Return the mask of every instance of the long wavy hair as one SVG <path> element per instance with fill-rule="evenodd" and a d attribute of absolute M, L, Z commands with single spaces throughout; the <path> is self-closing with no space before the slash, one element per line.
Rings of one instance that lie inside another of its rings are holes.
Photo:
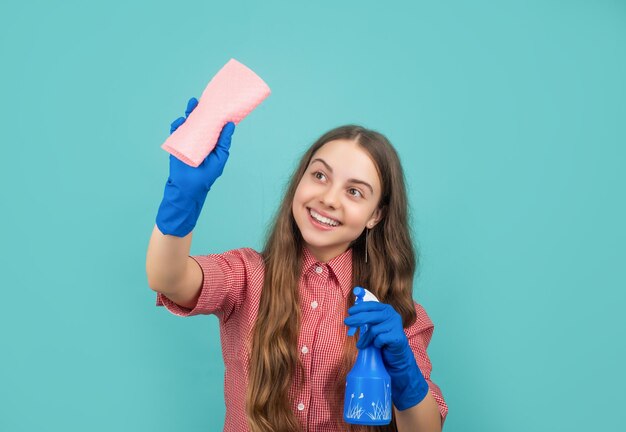
<path fill-rule="evenodd" d="M 300 317 L 298 286 L 301 271 L 303 240 L 292 213 L 292 204 L 296 189 L 314 154 L 327 142 L 339 139 L 355 141 L 369 154 L 375 165 L 381 181 L 382 193 L 378 206 L 382 211 L 382 219 L 372 230 L 366 230 L 352 242 L 352 286 L 360 285 L 368 288 L 383 302 L 391 304 L 402 317 L 404 328 L 414 323 L 416 316 L 412 295 L 412 288 L 417 259 L 409 227 L 408 204 L 403 171 L 397 152 L 384 135 L 358 125 L 344 125 L 326 132 L 305 152 L 290 180 L 283 200 L 278 210 L 262 253 L 265 265 L 265 278 L 251 344 L 249 376 L 246 398 L 246 409 L 251 432 L 298 432 L 301 427 L 291 408 L 288 393 L 295 373 L 303 374 L 304 370 L 298 355 L 297 345 Z M 345 378 L 355 361 L 357 352 L 355 338 L 345 337 L 336 390 L 342 396 L 345 391 Z M 390 425 L 366 430 L 396 431 L 395 416 Z M 345 431 L 360 431 L 359 427 L 346 424 Z M 343 406 L 336 409 L 337 418 L 342 418 Z M 345 316 L 351 303 L 347 300 Z M 367 244 L 367 264 L 364 262 Z"/>

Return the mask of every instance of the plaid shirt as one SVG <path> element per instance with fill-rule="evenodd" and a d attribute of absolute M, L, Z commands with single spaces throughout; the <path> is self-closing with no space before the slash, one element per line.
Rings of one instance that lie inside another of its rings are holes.
<path fill-rule="evenodd" d="M 297 348 L 305 370 L 305 378 L 296 373 L 289 394 L 293 410 L 304 431 L 337 431 L 346 428 L 342 420 L 344 394 L 337 394 L 337 381 L 341 356 L 347 329 L 344 324 L 346 301 L 352 302 L 352 249 L 326 263 L 319 262 L 304 247 L 302 272 L 299 283 L 301 325 Z M 192 257 L 201 266 L 204 276 L 202 290 L 195 309 L 181 307 L 162 294 L 157 292 L 157 306 L 164 306 L 173 314 L 184 317 L 202 314 L 215 314 L 219 319 L 221 343 L 225 367 L 225 380 L 224 385 L 226 412 L 224 432 L 248 432 L 245 408 L 245 400 L 248 377 L 249 354 L 247 348 L 257 315 L 264 277 L 264 264 L 260 254 L 248 247 L 219 254 Z M 427 354 L 427 348 L 433 333 L 434 326 L 422 306 L 416 303 L 417 320 L 405 332 L 418 364 L 438 405 L 443 421 L 449 411 L 439 388 L 430 379 L 432 366 Z"/>

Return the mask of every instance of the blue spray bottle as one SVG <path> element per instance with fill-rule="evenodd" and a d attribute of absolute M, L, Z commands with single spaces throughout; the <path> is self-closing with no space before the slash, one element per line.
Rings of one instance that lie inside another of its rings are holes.
<path fill-rule="evenodd" d="M 344 421 L 351 424 L 368 425 L 385 425 L 390 423 L 392 418 L 391 379 L 384 365 L 380 349 L 371 345 L 359 350 L 356 361 L 352 369 L 348 374 L 346 380 L 346 388 L 344 404 Z M 353 292 L 356 297 L 355 304 L 365 301 L 379 301 L 372 293 L 361 287 L 354 287 Z M 348 336 L 354 336 L 357 329 L 351 326 L 348 332 Z M 369 326 L 365 325 L 359 328 L 361 336 Z"/>

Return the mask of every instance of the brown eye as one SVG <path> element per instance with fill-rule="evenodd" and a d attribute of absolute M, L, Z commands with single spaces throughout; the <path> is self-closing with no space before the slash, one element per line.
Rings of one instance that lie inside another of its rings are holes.
<path fill-rule="evenodd" d="M 363 196 L 361 192 L 358 189 L 354 188 L 350 188 L 348 191 L 349 194 L 355 197 L 361 197 Z"/>
<path fill-rule="evenodd" d="M 319 171 L 317 171 L 313 173 L 314 178 L 316 178 L 318 180 L 323 180 L 325 179 L 325 175 L 321 172 Z"/>

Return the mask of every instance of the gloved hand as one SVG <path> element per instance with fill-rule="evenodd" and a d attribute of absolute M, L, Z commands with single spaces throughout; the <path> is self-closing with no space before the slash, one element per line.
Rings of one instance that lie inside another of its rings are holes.
<path fill-rule="evenodd" d="M 215 147 L 207 157 L 197 168 L 191 167 L 170 154 L 170 172 L 164 191 L 164 195 L 157 214 L 156 221 L 157 226 L 162 233 L 180 237 L 184 237 L 192 231 L 195 226 L 209 190 L 215 181 L 222 173 L 229 154 L 230 143 L 235 126 L 234 122 L 228 122 L 223 128 Z M 171 125 L 170 135 L 183 123 L 199 102 L 193 96 L 188 102 L 184 117 L 177 118 Z"/>
<path fill-rule="evenodd" d="M 398 410 L 405 410 L 421 402 L 427 394 L 429 389 L 428 384 L 418 366 L 403 329 L 402 318 L 391 305 L 373 301 L 366 301 L 355 305 L 348 309 L 349 316 L 343 320 L 345 324 L 352 327 L 367 325 L 367 330 L 360 336 L 356 346 L 360 349 L 372 344 L 381 349 L 383 361 L 391 378 L 392 392 L 392 401 Z"/>

